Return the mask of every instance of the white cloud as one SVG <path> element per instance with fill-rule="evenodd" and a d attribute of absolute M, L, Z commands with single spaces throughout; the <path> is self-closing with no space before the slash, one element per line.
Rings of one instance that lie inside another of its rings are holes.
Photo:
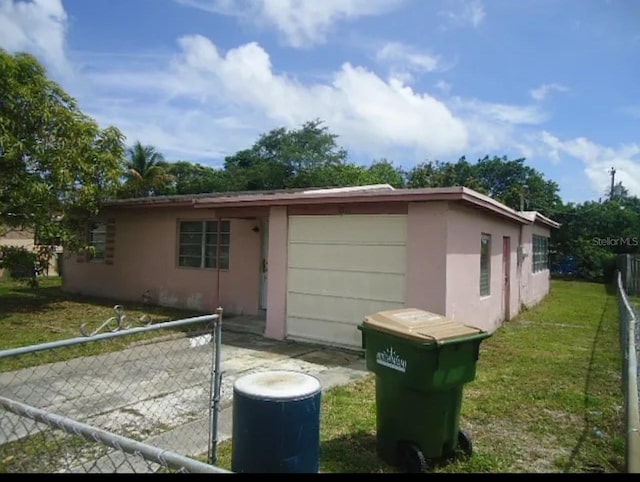
<path fill-rule="evenodd" d="M 536 88 L 531 90 L 530 94 L 533 99 L 537 101 L 541 101 L 545 99 L 551 92 L 566 92 L 570 89 L 562 85 L 554 83 L 548 84 L 543 84 Z"/>
<path fill-rule="evenodd" d="M 467 99 L 459 97 L 453 97 L 454 104 L 460 112 L 468 113 L 474 116 L 501 123 L 513 125 L 535 125 L 540 124 L 547 120 L 547 115 L 536 106 L 532 105 L 521 106 L 508 104 L 486 102 L 476 99 Z"/>
<path fill-rule="evenodd" d="M 353 19 L 363 16 L 378 15 L 385 13 L 397 7 L 404 0 L 176 0 L 179 4 L 195 7 L 209 12 L 237 17 L 245 22 L 263 24 L 274 27 L 283 35 L 287 44 L 294 47 L 304 47 L 325 42 L 327 35 L 336 22 Z"/>
<path fill-rule="evenodd" d="M 557 160 L 564 154 L 584 162 L 584 171 L 596 193 L 602 194 L 610 183 L 609 169 L 614 166 L 616 170 L 616 181 L 621 181 L 632 195 L 640 195 L 640 144 L 632 144 L 624 145 L 614 148 L 600 145 L 584 137 L 580 137 L 563 141 L 544 130 L 540 136 L 541 143 L 547 147 L 549 156 Z"/>
<path fill-rule="evenodd" d="M 439 80 L 436 84 L 435 86 L 444 93 L 447 94 L 451 91 L 452 85 L 449 83 L 443 80 Z"/>
<path fill-rule="evenodd" d="M 66 74 L 70 72 L 70 65 L 65 53 L 65 37 L 67 25 L 67 15 L 60 0 L 35 0 L 28 2 L 5 0 L 0 0 L 0 46 L 10 52 L 27 51 L 41 57 L 49 67 L 53 68 L 58 74 Z"/>
<path fill-rule="evenodd" d="M 148 141 L 183 156 L 211 157 L 228 154 L 250 145 L 259 134 L 277 126 L 296 127 L 308 120 L 320 117 L 340 137 L 339 141 L 355 155 L 396 157 L 408 161 L 429 156 L 457 157 L 463 153 L 482 155 L 512 147 L 519 134 L 517 129 L 542 123 L 546 115 L 536 106 L 517 106 L 456 97 L 443 101 L 431 93 L 413 89 L 401 78 L 395 77 L 385 80 L 370 70 L 347 62 L 323 81 L 305 82 L 286 74 L 275 73 L 268 53 L 258 43 L 248 43 L 222 53 L 207 37 L 192 35 L 178 39 L 179 50 L 163 65 L 132 67 L 129 62 L 122 71 L 109 64 L 93 69 L 88 79 L 95 92 L 85 96 L 90 102 L 90 113 L 100 120 L 120 126 L 133 139 L 148 135 Z M 220 118 L 240 120 L 229 124 L 219 124 Z M 119 102 L 108 102 L 110 96 L 115 97 Z"/>
<path fill-rule="evenodd" d="M 388 42 L 377 52 L 376 57 L 379 61 L 391 64 L 403 64 L 409 69 L 414 69 L 418 71 L 425 71 L 429 72 L 437 70 L 440 66 L 439 60 L 438 56 L 428 54 L 420 51 L 410 46 L 397 42 Z"/>
<path fill-rule="evenodd" d="M 346 63 L 333 74 L 331 83 L 304 84 L 287 75 L 274 73 L 268 53 L 257 43 L 249 43 L 230 50 L 224 56 L 208 38 L 197 35 L 184 37 L 179 40 L 181 50 L 167 70 L 151 75 L 147 72 L 128 76 L 117 72 L 94 79 L 118 88 L 161 89 L 164 95 L 174 98 L 179 97 L 256 113 L 276 123 L 294 126 L 317 117 L 325 120 L 332 130 L 342 136 L 341 141 L 350 147 L 372 151 L 377 147 L 403 146 L 441 153 L 458 152 L 466 147 L 467 137 L 465 123 L 453 116 L 447 106 L 428 94 L 416 92 L 397 79 L 384 80 L 365 68 Z"/>
<path fill-rule="evenodd" d="M 478 0 L 458 0 L 454 1 L 450 1 L 450 8 L 439 13 L 453 24 L 460 27 L 469 26 L 476 28 L 484 21 L 486 14 L 483 4 Z"/>
<path fill-rule="evenodd" d="M 635 104 L 637 105 L 629 105 L 621 108 L 621 111 L 626 114 L 636 119 L 640 119 L 640 104 Z"/>
<path fill-rule="evenodd" d="M 466 98 L 458 96 L 452 96 L 447 104 L 458 118 L 464 119 L 469 135 L 469 154 L 483 155 L 489 153 L 505 152 L 514 148 L 522 154 L 528 150 L 523 147 L 527 143 L 526 134 L 531 126 L 536 126 L 545 122 L 548 115 L 535 105 L 515 105 L 483 101 L 476 98 Z"/>
<path fill-rule="evenodd" d="M 439 57 L 419 50 L 414 47 L 398 42 L 388 42 L 377 51 L 376 56 L 377 61 L 388 66 L 390 70 L 390 76 L 406 83 L 412 82 L 414 73 L 431 72 L 444 69 Z"/>

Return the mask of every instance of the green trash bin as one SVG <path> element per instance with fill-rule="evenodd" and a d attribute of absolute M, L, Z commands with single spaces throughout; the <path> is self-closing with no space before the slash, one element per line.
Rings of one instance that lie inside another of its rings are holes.
<path fill-rule="evenodd" d="M 376 374 L 376 390 L 377 452 L 382 459 L 391 465 L 404 467 L 407 471 L 418 472 L 426 470 L 432 460 L 453 456 L 459 448 L 466 453 L 471 454 L 471 441 L 465 432 L 460 430 L 459 423 L 463 385 L 475 379 L 480 342 L 491 334 L 439 315 L 422 310 L 408 308 L 381 312 L 367 316 L 358 328 L 362 331 L 362 342 L 365 352 L 367 369 Z"/>

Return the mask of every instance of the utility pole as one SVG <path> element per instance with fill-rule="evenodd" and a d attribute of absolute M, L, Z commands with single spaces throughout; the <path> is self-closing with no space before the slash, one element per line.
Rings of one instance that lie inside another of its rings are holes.
<path fill-rule="evenodd" d="M 524 211 L 525 197 L 525 192 L 529 193 L 528 192 L 528 185 L 523 185 L 520 192 L 520 210 L 521 212 Z"/>
<path fill-rule="evenodd" d="M 614 195 L 615 179 L 616 169 L 613 167 L 611 167 L 611 169 L 609 172 L 611 176 L 611 183 L 610 196 L 610 200 L 613 199 Z"/>

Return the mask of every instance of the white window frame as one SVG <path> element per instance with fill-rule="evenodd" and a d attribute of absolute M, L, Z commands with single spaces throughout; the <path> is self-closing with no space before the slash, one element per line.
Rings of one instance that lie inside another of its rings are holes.
<path fill-rule="evenodd" d="M 532 272 L 537 273 L 543 271 L 548 270 L 549 258 L 549 237 L 533 234 L 532 237 L 532 249 L 533 253 L 532 260 Z"/>
<path fill-rule="evenodd" d="M 91 223 L 89 233 L 89 245 L 93 248 L 90 254 L 90 262 L 99 263 L 105 263 L 106 259 L 106 253 L 107 223 L 99 221 Z"/>
<path fill-rule="evenodd" d="M 216 269 L 218 258 L 220 261 L 220 270 L 228 270 L 230 265 L 230 248 L 231 224 L 229 220 L 220 220 L 220 238 L 218 238 L 218 220 L 194 220 L 184 219 L 178 221 L 177 238 L 177 266 L 180 268 L 203 269 Z M 200 238 L 197 243 L 183 243 L 182 239 L 183 235 L 189 232 L 183 232 L 183 223 L 201 224 L 199 232 Z M 199 246 L 199 255 L 193 255 L 183 254 L 183 246 Z M 197 266 L 185 264 L 185 260 L 190 258 L 200 260 Z M 207 248 L 214 247 L 213 252 L 213 256 L 207 255 L 208 251 Z M 214 236 L 215 242 L 208 242 L 208 236 Z"/>
<path fill-rule="evenodd" d="M 491 262 L 492 240 L 491 234 L 487 233 L 481 233 L 480 256 L 480 275 L 479 284 L 480 296 L 483 297 L 490 296 L 491 292 Z M 483 291 L 483 271 L 486 271 L 486 284 L 484 287 L 487 291 Z M 487 247 L 486 258 L 483 258 L 483 248 L 485 245 L 485 241 Z"/>

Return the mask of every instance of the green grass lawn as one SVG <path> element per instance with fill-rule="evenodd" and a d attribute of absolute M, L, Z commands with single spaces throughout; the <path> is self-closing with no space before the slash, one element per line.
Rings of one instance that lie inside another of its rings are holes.
<path fill-rule="evenodd" d="M 80 325 L 86 322 L 89 330 L 97 329 L 104 321 L 116 314 L 113 308 L 116 302 L 112 300 L 77 296 L 62 292 L 60 277 L 41 278 L 40 288 L 31 288 L 24 284 L 5 278 L 0 279 L 0 350 L 81 336 Z M 144 334 L 134 335 L 98 343 L 88 343 L 72 347 L 44 352 L 32 355 L 0 359 L 0 372 L 33 365 L 122 349 L 129 344 L 145 338 L 167 335 L 165 329 Z M 137 320 L 146 313 L 154 323 L 200 315 L 196 312 L 167 308 L 143 306 L 142 303 L 122 302 L 128 322 Z"/>
<path fill-rule="evenodd" d="M 539 305 L 506 324 L 490 338 L 482 343 L 476 380 L 465 386 L 461 424 L 472 436 L 474 447 L 473 457 L 437 467 L 435 472 L 617 472 L 623 470 L 624 444 L 622 423 L 621 362 L 618 334 L 618 315 L 615 294 L 609 294 L 602 284 L 567 281 L 553 281 L 550 295 Z M 375 453 L 375 387 L 373 377 L 324 393 L 321 420 L 321 470 L 327 472 L 389 472 L 393 470 L 378 459 Z M 220 447 L 219 466 L 230 468 L 231 444 L 227 442 Z"/>
<path fill-rule="evenodd" d="M 475 455 L 467 459 L 436 467 L 435 472 L 614 472 L 623 470 L 624 442 L 622 423 L 621 363 L 616 297 L 599 284 L 568 281 L 553 281 L 550 295 L 539 305 L 507 323 L 490 338 L 482 343 L 476 380 L 465 386 L 461 426 L 472 435 Z M 0 349 L 78 336 L 81 322 L 98 325 L 112 315 L 114 301 L 72 296 L 61 292 L 59 278 L 44 279 L 41 288 L 33 289 L 0 279 Z M 325 472 L 390 472 L 394 470 L 380 461 L 375 454 L 375 399 L 373 378 L 323 393 L 321 428 L 321 470 Z M 140 304 L 124 303 L 129 315 L 135 318 L 146 312 L 156 321 L 181 318 L 198 314 L 178 310 L 144 307 Z M 109 344 L 91 343 L 65 350 L 65 357 L 95 354 L 107 349 L 121 349 L 125 341 Z M 60 353 L 41 353 L 36 360 L 0 360 L 0 371 L 19 367 L 21 363 L 45 363 L 59 357 Z M 230 468 L 231 443 L 221 444 L 219 466 Z"/>

